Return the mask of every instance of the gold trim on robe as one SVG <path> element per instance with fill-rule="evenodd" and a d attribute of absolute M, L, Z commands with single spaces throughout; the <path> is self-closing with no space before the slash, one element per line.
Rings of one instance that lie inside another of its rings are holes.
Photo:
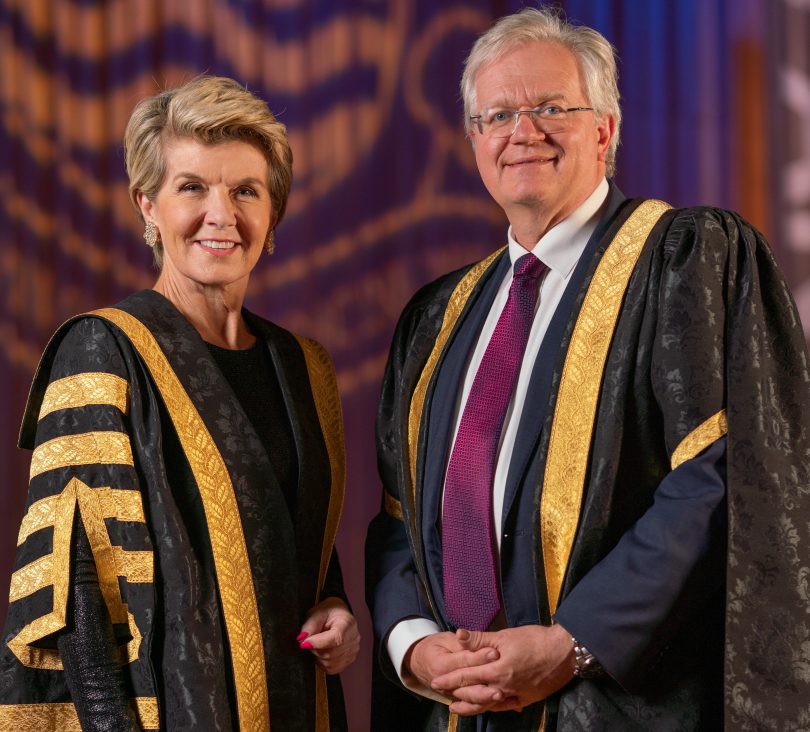
<path fill-rule="evenodd" d="M 387 514 L 399 520 L 403 520 L 403 511 L 401 502 L 391 496 L 387 491 L 383 490 L 384 502 L 384 508 Z"/>
<path fill-rule="evenodd" d="M 728 428 L 726 411 L 724 408 L 706 420 L 686 436 L 679 444 L 672 455 L 671 465 L 672 471 L 683 463 L 695 457 L 717 440 L 727 434 Z"/>
<path fill-rule="evenodd" d="M 243 529 L 233 486 L 225 463 L 203 420 L 152 333 L 138 319 L 117 308 L 105 308 L 91 313 L 111 322 L 125 333 L 144 361 L 164 401 L 199 489 L 207 521 L 232 663 L 240 728 L 254 732 L 270 731 L 270 715 L 263 646 L 256 597 Z"/>
<path fill-rule="evenodd" d="M 115 407 L 124 414 L 128 414 L 128 404 L 129 386 L 126 380 L 116 375 L 107 373 L 80 373 L 51 382 L 45 392 L 38 417 L 39 421 L 52 412 L 63 409 L 82 407 L 90 405 L 109 405 Z"/>
<path fill-rule="evenodd" d="M 317 602 L 324 584 L 329 562 L 331 557 L 342 512 L 345 493 L 345 448 L 342 411 L 334 367 L 327 353 L 320 344 L 307 338 L 295 335 L 304 355 L 310 384 L 319 421 L 329 457 L 331 473 L 331 489 L 319 570 L 317 593 L 313 601 Z M 325 673 L 321 668 L 315 668 L 316 692 L 315 696 L 316 732 L 330 732 L 328 697 Z"/>
<path fill-rule="evenodd" d="M 74 476 L 67 484 L 60 494 L 49 498 L 54 511 L 50 524 L 54 528 L 52 553 L 32 562 L 16 572 L 12 579 L 12 603 L 48 586 L 53 586 L 53 604 L 51 612 L 28 623 L 6 644 L 24 666 L 61 671 L 62 665 L 58 650 L 34 647 L 37 641 L 64 628 L 66 624 L 66 612 L 69 589 L 71 555 L 70 550 L 74 515 L 77 506 L 92 552 L 98 575 L 99 586 L 112 622 L 129 624 L 131 639 L 121 650 L 122 662 L 127 663 L 137 660 L 142 637 L 133 617 L 122 600 L 118 579 L 119 575 L 129 582 L 152 582 L 153 556 L 151 551 L 131 552 L 111 544 L 104 518 L 111 510 L 109 497 L 112 492 L 108 489 L 93 489 Z"/>
<path fill-rule="evenodd" d="M 409 413 L 408 432 L 409 458 L 411 493 L 409 497 L 412 502 L 411 509 L 416 505 L 416 463 L 421 422 L 427 389 L 445 345 L 473 290 L 480 279 L 493 262 L 507 247 L 502 247 L 475 265 L 463 276 L 450 295 L 441 326 L 430 355 L 427 360 L 412 395 Z M 411 510 L 411 515 L 415 530 L 415 511 Z"/>
<path fill-rule="evenodd" d="M 542 491 L 540 517 L 542 549 L 550 613 L 556 611 L 578 523 L 590 452 L 590 448 L 605 364 L 628 283 L 644 245 L 655 224 L 670 206 L 658 200 L 647 200 L 637 207 L 620 228 L 597 266 L 575 324 L 562 372 L 551 430 Z"/>
<path fill-rule="evenodd" d="M 45 703 L 0 705 L 0 730 L 10 732 L 81 732 L 81 727 L 73 702 L 64 703 Z M 159 730 L 159 715 L 157 699 L 153 697 L 139 697 L 132 699 L 141 728 L 145 730 Z"/>
<path fill-rule="evenodd" d="M 100 509 L 105 519 L 110 518 L 125 522 L 145 522 L 141 491 L 129 489 L 114 489 L 107 487 L 94 488 L 101 507 Z M 16 545 L 21 546 L 29 536 L 39 530 L 54 525 L 58 495 L 44 498 L 31 504 L 22 521 Z"/>
<path fill-rule="evenodd" d="M 134 465 L 129 438 L 125 433 L 110 431 L 102 431 L 60 436 L 40 444 L 33 452 L 30 469 L 30 480 L 49 470 L 72 466 L 94 464 L 113 464 Z"/>

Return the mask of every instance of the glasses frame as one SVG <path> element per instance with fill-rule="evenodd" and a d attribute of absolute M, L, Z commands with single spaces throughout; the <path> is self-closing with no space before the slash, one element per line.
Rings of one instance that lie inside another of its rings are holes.
<path fill-rule="evenodd" d="M 505 109 L 500 111 L 511 111 L 513 115 L 514 121 L 513 127 L 508 134 L 495 137 L 502 138 L 507 138 L 512 136 L 516 129 L 521 114 L 527 114 L 535 128 L 538 128 L 537 121 L 539 118 L 539 110 L 548 105 L 543 104 L 529 109 L 519 109 L 511 110 Z M 483 118 L 482 114 L 470 115 L 469 119 L 475 123 L 481 136 L 485 136 Z M 595 111 L 593 107 L 571 107 L 562 109 L 564 113 L 584 111 Z M 545 134 L 554 134 L 552 133 L 547 133 L 540 127 L 539 129 Z"/>

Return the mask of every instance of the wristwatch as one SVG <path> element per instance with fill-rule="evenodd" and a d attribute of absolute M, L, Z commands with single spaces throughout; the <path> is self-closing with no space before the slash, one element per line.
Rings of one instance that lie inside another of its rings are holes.
<path fill-rule="evenodd" d="M 589 652 L 585 646 L 581 644 L 572 636 L 575 663 L 574 676 L 584 679 L 598 677 L 604 673 L 603 669 L 593 654 Z"/>

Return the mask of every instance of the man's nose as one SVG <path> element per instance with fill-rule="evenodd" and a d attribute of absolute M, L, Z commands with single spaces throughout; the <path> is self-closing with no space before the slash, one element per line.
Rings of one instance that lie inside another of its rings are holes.
<path fill-rule="evenodd" d="M 519 110 L 516 115 L 515 125 L 509 139 L 513 141 L 524 139 L 534 139 L 540 137 L 545 137 L 545 134 L 539 127 L 532 111 L 530 110 Z"/>

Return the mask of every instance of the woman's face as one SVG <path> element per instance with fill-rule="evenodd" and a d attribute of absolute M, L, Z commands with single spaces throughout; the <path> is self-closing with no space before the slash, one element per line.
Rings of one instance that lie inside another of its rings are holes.
<path fill-rule="evenodd" d="M 165 142 L 166 175 L 162 187 L 151 202 L 142 192 L 137 196 L 145 221 L 154 221 L 163 245 L 163 265 L 159 281 L 171 291 L 180 295 L 194 290 L 223 289 L 234 285 L 244 291 L 250 273 L 260 257 L 273 216 L 268 186 L 268 163 L 258 148 L 242 141 L 230 141 L 214 145 L 203 144 L 191 139 L 176 139 Z"/>

